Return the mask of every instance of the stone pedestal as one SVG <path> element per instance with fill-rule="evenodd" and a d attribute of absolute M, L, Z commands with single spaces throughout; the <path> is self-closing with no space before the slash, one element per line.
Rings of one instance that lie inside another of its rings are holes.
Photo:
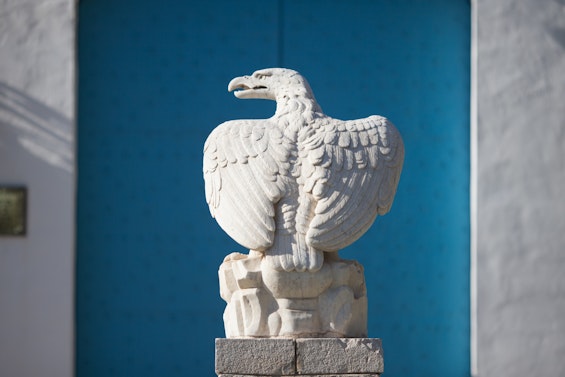
<path fill-rule="evenodd" d="M 384 370 L 383 352 L 380 339 L 368 338 L 304 338 L 294 339 L 272 338 L 263 338 L 229 339 L 221 338 L 216 340 L 215 369 L 218 377 L 292 376 L 307 375 L 313 377 L 317 376 L 334 377 L 342 376 L 359 377 L 379 376 Z"/>
<path fill-rule="evenodd" d="M 258 253 L 243 254 L 233 253 L 226 257 L 219 270 L 220 294 L 227 304 L 224 314 L 225 333 L 228 338 L 245 337 L 276 337 L 299 338 L 330 337 L 348 337 L 361 338 L 367 336 L 367 299 L 363 267 L 355 261 L 341 259 L 334 253 L 326 256 L 322 268 L 316 272 L 277 271 L 268 267 L 263 256 Z"/>

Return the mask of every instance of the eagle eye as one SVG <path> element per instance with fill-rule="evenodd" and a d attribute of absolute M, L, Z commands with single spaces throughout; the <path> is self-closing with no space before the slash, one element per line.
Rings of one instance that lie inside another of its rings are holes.
<path fill-rule="evenodd" d="M 255 74 L 254 72 L 254 76 L 259 79 L 263 79 L 272 75 L 270 72 L 256 72 Z"/>

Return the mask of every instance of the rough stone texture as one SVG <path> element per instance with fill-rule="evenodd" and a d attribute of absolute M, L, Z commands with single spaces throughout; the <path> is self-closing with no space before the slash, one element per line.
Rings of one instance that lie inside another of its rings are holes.
<path fill-rule="evenodd" d="M 379 374 L 383 372 L 384 366 L 382 347 L 380 339 L 358 338 L 320 338 L 316 339 L 296 339 L 296 366 L 298 374 L 321 374 L 325 375 L 330 374 L 353 374 L 374 373 Z"/>
<path fill-rule="evenodd" d="M 565 202 L 563 195 L 565 180 L 565 3 L 561 0 L 499 0 L 495 1 L 477 0 L 478 31 L 477 41 L 478 55 L 478 246 L 478 375 L 482 377 L 498 377 L 522 375 L 551 376 L 563 375 L 565 368 L 565 261 Z"/>
<path fill-rule="evenodd" d="M 223 339 L 216 339 L 216 373 L 220 376 L 292 376 L 296 375 L 325 376 L 372 376 L 381 374 L 384 368 L 382 347 L 380 339 L 363 338 L 313 338 L 289 339 L 272 338 L 254 339 Z"/>
<path fill-rule="evenodd" d="M 295 346 L 292 339 L 216 339 L 215 369 L 218 375 L 227 374 L 256 375 L 292 375 L 295 370 Z"/>
<path fill-rule="evenodd" d="M 379 374 L 326 374 L 322 375 L 308 375 L 308 377 L 377 377 L 381 375 Z M 273 377 L 264 375 L 263 376 L 253 375 L 230 374 L 229 374 L 221 374 L 223 375 L 219 375 L 219 377 Z M 297 376 L 295 375 L 287 375 L 283 376 L 276 376 L 279 377 L 286 377 Z"/>

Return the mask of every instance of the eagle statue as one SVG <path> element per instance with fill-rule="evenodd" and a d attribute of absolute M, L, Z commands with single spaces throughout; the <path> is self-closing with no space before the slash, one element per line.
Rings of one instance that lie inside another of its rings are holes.
<path fill-rule="evenodd" d="M 294 70 L 279 68 L 257 70 L 252 75 L 234 78 L 227 87 L 239 99 L 257 98 L 277 101 L 275 114 L 270 119 L 236 120 L 224 122 L 212 131 L 205 143 L 203 168 L 206 198 L 211 214 L 227 234 L 252 253 L 261 253 L 268 266 L 278 271 L 316 272 L 323 266 L 324 258 L 353 243 L 367 231 L 378 215 L 383 215 L 390 210 L 396 191 L 404 159 L 404 146 L 401 136 L 393 124 L 382 116 L 372 116 L 362 119 L 344 121 L 327 116 L 322 112 L 306 79 Z"/>

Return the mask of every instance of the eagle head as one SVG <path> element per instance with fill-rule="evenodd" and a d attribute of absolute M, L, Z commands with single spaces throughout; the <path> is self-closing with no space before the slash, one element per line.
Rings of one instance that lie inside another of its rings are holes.
<path fill-rule="evenodd" d="M 251 76 L 243 76 L 232 79 L 228 85 L 228 91 L 235 91 L 234 94 L 237 98 L 244 99 L 254 98 L 257 99 L 268 99 L 277 101 L 285 97 L 307 97 L 314 98 L 311 89 L 306 79 L 294 70 L 282 68 L 268 68 L 255 71 Z"/>

